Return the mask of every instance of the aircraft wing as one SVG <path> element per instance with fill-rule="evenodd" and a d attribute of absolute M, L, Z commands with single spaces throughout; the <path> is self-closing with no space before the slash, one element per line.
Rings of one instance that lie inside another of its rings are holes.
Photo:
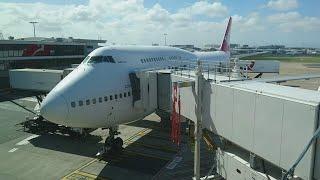
<path fill-rule="evenodd" d="M 320 74 L 304 74 L 302 75 L 286 76 L 277 76 L 269 78 L 265 78 L 253 79 L 254 81 L 263 82 L 271 83 L 272 82 L 280 83 L 288 81 L 297 80 L 307 80 L 315 78 L 320 78 Z"/>

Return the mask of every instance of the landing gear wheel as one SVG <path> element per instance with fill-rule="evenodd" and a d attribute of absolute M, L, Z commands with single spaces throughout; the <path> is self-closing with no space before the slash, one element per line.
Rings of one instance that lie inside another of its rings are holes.
<path fill-rule="evenodd" d="M 117 153 L 122 150 L 123 142 L 123 140 L 119 137 L 115 138 L 115 136 L 121 134 L 116 130 L 119 128 L 115 127 L 117 128 L 109 128 L 109 136 L 106 138 L 105 143 L 103 149 L 104 150 L 100 153 L 98 154 L 101 155 L 107 153 Z"/>
<path fill-rule="evenodd" d="M 118 138 L 114 139 L 113 144 L 113 148 L 115 148 L 117 150 L 121 150 L 123 145 L 123 141 L 120 137 L 116 137 Z"/>

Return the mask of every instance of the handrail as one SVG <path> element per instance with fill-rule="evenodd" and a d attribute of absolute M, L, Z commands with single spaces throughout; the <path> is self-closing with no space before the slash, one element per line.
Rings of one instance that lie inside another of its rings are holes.
<path fill-rule="evenodd" d="M 207 76 L 208 79 L 210 79 L 210 75 L 214 74 L 214 78 L 215 83 L 217 78 L 216 78 L 218 74 L 223 74 L 227 76 L 230 82 L 231 76 L 233 72 L 238 72 L 244 76 L 242 77 L 248 77 L 248 69 L 249 68 L 245 67 L 241 69 L 236 65 L 237 61 L 232 61 L 224 62 L 226 61 L 221 62 L 217 61 L 212 62 L 203 60 L 198 60 L 201 62 L 203 71 Z M 198 65 L 197 66 L 197 61 L 181 60 L 171 60 L 168 64 L 168 66 L 166 67 L 144 68 L 146 69 L 137 69 L 137 71 L 147 71 L 166 70 L 170 70 L 171 72 L 181 76 L 186 76 L 190 78 L 192 76 L 190 72 L 195 71 Z M 239 68 L 240 69 L 235 69 L 235 68 Z"/>

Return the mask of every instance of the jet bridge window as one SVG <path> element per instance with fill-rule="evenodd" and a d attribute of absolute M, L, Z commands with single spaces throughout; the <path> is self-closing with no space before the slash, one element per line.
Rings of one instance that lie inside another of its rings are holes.
<path fill-rule="evenodd" d="M 75 108 L 76 104 L 75 102 L 71 102 L 71 107 Z"/>

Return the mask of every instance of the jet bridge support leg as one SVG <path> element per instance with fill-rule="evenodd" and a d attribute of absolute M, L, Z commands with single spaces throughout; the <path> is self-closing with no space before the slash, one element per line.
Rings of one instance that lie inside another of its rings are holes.
<path fill-rule="evenodd" d="M 198 68 L 196 73 L 195 82 L 196 92 L 197 96 L 196 97 L 196 116 L 197 120 L 195 122 L 195 130 L 194 132 L 195 136 L 195 141 L 194 160 L 194 179 L 196 180 L 200 180 L 200 144 L 202 136 L 202 97 L 203 99 L 202 91 L 202 87 L 204 78 L 202 72 L 201 62 L 199 60 L 198 62 Z"/>
<path fill-rule="evenodd" d="M 157 88 L 158 86 L 157 93 L 157 100 L 158 106 L 156 112 L 156 113 L 161 119 L 161 125 L 164 127 L 168 127 L 170 126 L 170 122 L 171 102 L 172 101 L 171 98 L 172 93 L 171 91 L 172 87 L 171 74 L 169 73 L 158 73 L 157 76 Z"/>

